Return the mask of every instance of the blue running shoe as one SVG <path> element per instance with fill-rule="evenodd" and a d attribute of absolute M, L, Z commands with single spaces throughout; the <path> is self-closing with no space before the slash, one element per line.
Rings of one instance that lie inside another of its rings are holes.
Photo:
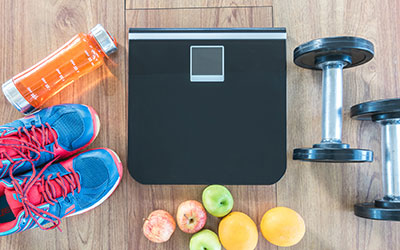
<path fill-rule="evenodd" d="M 122 178 L 123 168 L 120 160 L 116 153 L 109 149 L 102 148 L 87 151 L 62 162 L 54 164 L 50 163 L 46 165 L 39 171 L 34 169 L 30 172 L 14 177 L 11 173 L 11 176 L 0 180 L 0 236 L 8 235 L 14 233 L 25 231 L 32 228 L 38 227 L 45 230 L 59 228 L 61 218 L 81 214 L 96 207 L 106 200 L 114 191 Z M 53 224 L 48 227 L 44 226 L 49 223 Z"/>
<path fill-rule="evenodd" d="M 51 107 L 42 110 L 36 113 L 10 123 L 0 126 L 0 178 L 9 176 L 9 170 L 11 165 L 15 165 L 13 174 L 16 175 L 30 170 L 34 167 L 42 165 L 56 158 L 63 159 L 72 155 L 86 147 L 94 140 L 98 133 L 100 128 L 100 124 L 98 116 L 94 109 L 85 105 L 71 104 L 64 104 Z"/>

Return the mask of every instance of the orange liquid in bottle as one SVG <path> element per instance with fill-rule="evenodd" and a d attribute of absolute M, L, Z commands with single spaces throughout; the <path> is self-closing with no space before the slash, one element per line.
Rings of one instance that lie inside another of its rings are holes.
<path fill-rule="evenodd" d="M 79 33 L 60 48 L 32 67 L 12 78 L 12 81 L 21 96 L 32 106 L 30 109 L 36 109 L 43 105 L 45 101 L 49 99 L 71 83 L 87 73 L 101 66 L 104 62 L 104 58 L 106 54 L 98 40 L 102 41 L 102 37 L 94 37 L 91 32 L 90 34 Z M 116 47 L 116 41 L 112 38 L 112 41 Z M 9 100 L 10 93 L 5 93 Z M 13 105 L 19 107 L 12 100 Z M 110 36 L 107 31 L 106 35 Z M 27 113 L 23 110 L 20 111 Z"/>

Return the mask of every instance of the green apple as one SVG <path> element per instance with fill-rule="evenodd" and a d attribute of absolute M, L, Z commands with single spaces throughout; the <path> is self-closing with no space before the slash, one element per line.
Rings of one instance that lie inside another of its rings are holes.
<path fill-rule="evenodd" d="M 212 215 L 218 217 L 222 217 L 228 214 L 232 210 L 234 202 L 231 194 L 229 190 L 225 187 L 221 185 L 210 185 L 203 191 L 202 198 L 203 204 L 206 210 Z"/>
<path fill-rule="evenodd" d="M 203 230 L 193 235 L 190 240 L 190 250 L 221 250 L 221 245 L 218 238 L 217 234 L 212 231 L 207 229 L 203 229 Z"/>

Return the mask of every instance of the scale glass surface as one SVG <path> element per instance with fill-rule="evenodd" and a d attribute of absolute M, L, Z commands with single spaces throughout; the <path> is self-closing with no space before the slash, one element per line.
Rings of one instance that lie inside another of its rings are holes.
<path fill-rule="evenodd" d="M 245 184 L 268 185 L 277 182 L 286 172 L 286 30 L 282 28 L 251 28 L 247 29 L 129 29 L 129 132 L 128 169 L 133 178 L 142 184 Z"/>

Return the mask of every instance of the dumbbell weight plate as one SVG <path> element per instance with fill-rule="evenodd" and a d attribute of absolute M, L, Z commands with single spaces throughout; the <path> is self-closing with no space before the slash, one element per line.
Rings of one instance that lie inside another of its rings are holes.
<path fill-rule="evenodd" d="M 350 37 L 345 36 L 341 37 L 331 37 L 312 40 L 297 47 L 294 51 L 294 61 L 296 65 L 304 68 L 320 70 L 316 59 L 325 56 L 332 56 L 334 57 L 340 55 L 348 56 L 351 58 L 351 62 L 345 65 L 344 68 L 354 67 L 365 63 L 372 59 L 374 55 L 374 47 L 372 43 L 365 39 L 357 37 Z"/>
<path fill-rule="evenodd" d="M 393 209 L 400 209 L 400 200 L 386 199 L 381 199 L 379 200 L 375 200 L 375 206 L 380 208 Z"/>
<path fill-rule="evenodd" d="M 378 207 L 377 208 L 376 203 L 369 202 L 371 203 L 360 203 L 355 205 L 354 208 L 354 212 L 357 216 L 369 219 L 381 220 L 385 220 L 400 221 L 400 208 L 390 208 L 392 209 Z"/>
<path fill-rule="evenodd" d="M 400 99 L 387 99 L 381 100 L 367 102 L 358 104 L 351 107 L 350 113 L 351 117 L 360 120 L 369 120 L 376 121 L 380 120 L 399 119 L 400 117 Z M 370 219 L 381 220 L 385 220 L 400 221 L 400 202 L 398 201 L 383 199 L 377 200 L 373 203 L 362 203 L 354 205 L 354 212 L 357 216 Z"/>
<path fill-rule="evenodd" d="M 361 149 L 343 148 L 322 148 L 313 146 L 313 148 L 298 148 L 294 150 L 293 155 L 293 160 L 298 160 L 318 162 L 335 162 L 339 163 L 344 162 L 371 162 L 373 159 L 373 155 L 372 151 L 368 150 Z M 341 145 L 347 145 L 346 143 Z"/>
<path fill-rule="evenodd" d="M 400 118 L 400 99 L 386 99 L 384 100 L 380 100 L 367 102 L 358 104 L 351 107 L 350 113 L 351 117 L 360 120 L 378 120 L 389 119 Z"/>

